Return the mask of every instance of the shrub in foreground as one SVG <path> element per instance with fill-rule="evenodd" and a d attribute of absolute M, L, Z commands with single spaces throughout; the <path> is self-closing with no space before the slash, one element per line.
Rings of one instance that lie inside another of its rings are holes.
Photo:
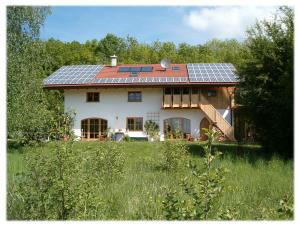
<path fill-rule="evenodd" d="M 8 200 L 8 219 L 43 220 L 91 219 L 100 218 L 104 218 L 105 206 L 101 192 L 106 184 L 115 182 L 120 175 L 122 175 L 124 162 L 122 151 L 117 143 L 106 143 L 99 145 L 100 147 L 94 151 L 79 149 L 73 149 L 73 142 L 56 142 L 55 148 L 28 152 L 26 157 L 27 167 L 26 172 L 19 174 L 18 182 L 8 190 L 10 197 Z"/>
<path fill-rule="evenodd" d="M 165 214 L 165 218 L 169 220 L 202 220 L 213 219 L 213 217 L 210 213 L 216 201 L 223 191 L 223 183 L 225 176 L 226 169 L 219 167 L 212 167 L 212 163 L 221 153 L 216 151 L 212 153 L 212 143 L 217 139 L 220 134 L 219 132 L 212 130 L 204 129 L 205 133 L 208 137 L 208 141 L 206 146 L 204 146 L 205 153 L 204 170 L 198 168 L 197 165 L 190 162 L 188 165 L 194 178 L 193 180 L 186 177 L 181 181 L 180 185 L 183 190 L 184 197 L 178 194 L 176 190 L 172 190 L 168 192 L 163 202 L 163 209 Z"/>
<path fill-rule="evenodd" d="M 176 171 L 183 166 L 187 156 L 187 147 L 185 143 L 181 141 L 173 140 L 167 140 L 163 143 L 162 148 L 162 155 L 163 153 L 162 161 L 162 167 L 168 171 Z"/>

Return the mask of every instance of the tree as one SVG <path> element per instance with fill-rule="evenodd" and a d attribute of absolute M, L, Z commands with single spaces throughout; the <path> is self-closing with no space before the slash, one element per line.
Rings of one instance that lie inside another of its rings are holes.
<path fill-rule="evenodd" d="M 94 43 L 87 42 L 86 44 L 82 44 L 76 41 L 68 42 L 64 42 L 51 38 L 45 42 L 46 51 L 49 56 L 50 60 L 48 62 L 48 70 L 49 68 L 48 75 L 55 71 L 61 67 L 65 65 L 70 65 L 91 64 L 97 64 L 97 56 L 95 53 L 95 48 Z"/>
<path fill-rule="evenodd" d="M 272 152 L 276 152 L 289 157 L 293 156 L 293 85 L 294 43 L 294 14 L 293 9 L 286 7 L 280 7 L 277 13 L 272 21 L 265 21 L 257 22 L 248 32 L 248 37 L 246 41 L 247 55 L 245 62 L 239 69 L 239 73 L 241 81 L 238 101 L 248 107 L 251 112 L 251 119 L 256 126 L 256 131 L 261 142 L 267 151 Z"/>
<path fill-rule="evenodd" d="M 126 45 L 126 56 L 124 59 L 124 63 L 127 64 L 146 63 L 151 63 L 150 54 L 150 49 L 148 45 L 138 43 L 137 39 L 133 37 L 128 36 L 125 41 Z"/>
<path fill-rule="evenodd" d="M 110 56 L 114 55 L 114 54 L 118 56 L 119 61 L 122 62 L 125 58 L 125 53 L 126 45 L 124 40 L 112 34 L 108 33 L 106 36 L 106 37 L 99 41 L 96 51 L 104 60 L 102 63 L 109 63 L 110 61 Z"/>
<path fill-rule="evenodd" d="M 7 7 L 7 59 L 7 115 L 8 137 L 17 139 L 26 142 L 29 140 L 38 139 L 45 135 L 45 131 L 47 128 L 47 119 L 50 115 L 47 106 L 47 99 L 42 89 L 42 80 L 46 75 L 44 70 L 47 60 L 47 55 L 45 51 L 44 44 L 38 40 L 40 27 L 42 26 L 46 16 L 50 13 L 50 9 L 46 7 Z"/>
<path fill-rule="evenodd" d="M 216 63 L 232 63 L 236 66 L 237 66 L 241 65 L 243 61 L 243 57 L 242 53 L 244 52 L 244 44 L 239 42 L 235 39 L 225 40 L 224 41 L 216 39 L 212 39 L 204 44 L 203 47 L 203 55 L 202 53 L 203 62 Z"/>

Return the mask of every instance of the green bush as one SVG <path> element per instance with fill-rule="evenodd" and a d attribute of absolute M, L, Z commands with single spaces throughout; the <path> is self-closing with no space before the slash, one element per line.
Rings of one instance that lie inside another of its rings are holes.
<path fill-rule="evenodd" d="M 119 144 L 110 142 L 101 143 L 98 149 L 94 150 L 90 149 L 73 149 L 73 141 L 67 142 L 56 142 L 55 148 L 45 151 L 31 151 L 26 153 L 27 171 L 18 175 L 18 182 L 8 190 L 10 196 L 8 203 L 8 218 L 14 218 L 29 220 L 56 220 L 105 218 L 104 198 L 101 194 L 101 190 L 105 189 L 107 184 L 115 183 L 121 176 L 123 172 L 124 158 Z"/>
<path fill-rule="evenodd" d="M 222 153 L 218 152 L 212 153 L 212 143 L 217 139 L 220 134 L 219 132 L 212 130 L 204 129 L 205 133 L 208 137 L 208 141 L 206 146 L 204 146 L 205 154 L 204 169 L 199 169 L 197 165 L 191 162 L 187 165 L 191 170 L 192 175 L 194 179 L 190 179 L 186 177 L 182 180 L 180 184 L 185 194 L 185 198 L 179 197 L 180 196 L 174 189 L 167 192 L 165 199 L 162 203 L 166 219 L 171 220 L 188 220 L 186 219 L 192 220 L 215 219 L 217 215 L 212 215 L 210 214 L 218 198 L 223 190 L 223 182 L 226 169 L 219 167 L 212 168 L 212 162 Z"/>
<path fill-rule="evenodd" d="M 290 194 L 286 194 L 279 202 L 279 209 L 278 207 L 277 211 L 279 214 L 279 218 L 282 219 L 286 219 L 293 218 L 294 212 L 293 200 L 293 196 Z"/>
<path fill-rule="evenodd" d="M 64 145 L 58 145 L 47 154 L 43 151 L 31 151 L 26 154 L 27 169 L 25 173 L 19 175 L 19 181 L 14 188 L 19 194 L 18 199 L 23 203 L 22 207 L 19 207 L 19 210 L 10 209 L 8 210 L 20 213 L 16 217 L 20 219 L 38 219 L 42 220 L 47 219 L 66 219 L 73 208 L 75 203 L 74 196 L 74 189 L 78 172 L 78 164 L 74 164 L 76 158 L 74 153 L 69 152 L 69 147 L 67 143 L 62 144 Z M 9 206 L 14 207 L 16 203 L 12 202 Z"/>
<path fill-rule="evenodd" d="M 171 140 L 166 140 L 163 144 L 162 153 L 162 157 L 163 159 L 162 164 L 163 168 L 169 171 L 176 171 L 183 166 L 187 156 L 187 147 L 185 143 L 181 141 Z"/>
<path fill-rule="evenodd" d="M 95 175 L 96 178 L 103 181 L 103 183 L 108 180 L 111 181 L 117 179 L 121 177 L 123 173 L 124 164 L 125 160 L 124 155 L 124 150 L 121 144 L 114 142 L 104 142 L 99 145 L 98 149 L 97 149 L 93 151 L 87 151 L 87 155 L 88 153 L 91 161 L 90 168 L 91 171 L 88 171 L 89 175 L 91 173 Z"/>

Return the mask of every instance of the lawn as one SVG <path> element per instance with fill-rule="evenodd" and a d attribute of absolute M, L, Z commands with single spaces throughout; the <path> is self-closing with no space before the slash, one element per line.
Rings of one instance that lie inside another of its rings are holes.
<path fill-rule="evenodd" d="M 244 220 L 267 219 L 279 219 L 276 213 L 280 206 L 280 201 L 286 197 L 293 199 L 293 161 L 287 160 L 282 160 L 276 156 L 265 156 L 260 146 L 256 145 L 245 145 L 238 147 L 234 144 L 217 144 L 216 147 L 224 153 L 222 158 L 215 162 L 229 170 L 225 177 L 225 188 L 222 195 L 218 200 L 218 206 L 215 213 L 224 208 L 236 211 L 234 218 Z M 108 184 L 105 189 L 95 191 L 101 195 L 105 210 L 91 218 L 83 218 L 86 219 L 113 219 L 122 220 L 149 219 L 161 220 L 165 219 L 162 202 L 165 198 L 166 192 L 171 189 L 180 190 L 179 181 L 190 174 L 189 168 L 184 167 L 177 172 L 167 171 L 161 168 L 162 156 L 162 143 L 134 142 L 125 142 L 118 145 L 122 145 L 125 157 L 124 170 L 122 178 Z M 26 170 L 24 157 L 30 148 L 27 148 L 15 150 L 9 149 L 7 162 L 8 196 L 7 194 L 8 202 L 12 199 L 16 199 L 17 193 L 13 192 L 17 179 L 21 179 L 18 175 Z M 201 144 L 197 143 L 188 143 L 188 159 L 194 160 L 197 164 L 202 165 L 203 161 Z M 102 143 L 96 142 L 78 142 L 73 147 L 79 151 L 85 152 L 89 149 L 96 149 Z M 7 211 L 8 219 L 19 219 L 16 211 L 19 208 L 9 205 Z M 35 147 L 34 151 L 46 152 L 55 147 L 52 142 L 41 147 Z M 19 204 L 15 201 L 13 205 Z"/>

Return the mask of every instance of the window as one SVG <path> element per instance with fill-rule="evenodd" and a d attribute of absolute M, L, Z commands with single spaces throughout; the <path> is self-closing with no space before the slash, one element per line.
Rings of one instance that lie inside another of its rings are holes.
<path fill-rule="evenodd" d="M 170 118 L 164 120 L 164 133 L 168 135 L 176 133 L 176 132 L 180 132 L 184 134 L 184 135 L 192 133 L 191 132 L 191 123 L 190 119 L 182 118 Z"/>
<path fill-rule="evenodd" d="M 94 139 L 99 138 L 99 119 L 90 119 L 90 139 Z"/>
<path fill-rule="evenodd" d="M 216 95 L 216 91 L 214 90 L 211 90 L 207 91 L 207 96 L 210 97 L 215 97 Z"/>
<path fill-rule="evenodd" d="M 215 90 L 202 90 L 202 93 L 206 95 L 208 97 L 215 97 L 217 95 L 217 91 Z"/>
<path fill-rule="evenodd" d="M 88 126 L 88 120 L 82 120 L 81 123 L 81 127 L 82 133 L 81 134 L 82 138 L 88 138 L 88 129 L 89 131 Z"/>
<path fill-rule="evenodd" d="M 87 102 L 99 102 L 100 98 L 100 96 L 99 92 L 87 92 Z"/>
<path fill-rule="evenodd" d="M 142 100 L 142 93 L 140 92 L 128 92 L 128 102 L 141 102 Z"/>
<path fill-rule="evenodd" d="M 127 118 L 127 129 L 130 131 L 143 131 L 143 118 L 141 117 L 137 117 L 135 118 Z"/>

